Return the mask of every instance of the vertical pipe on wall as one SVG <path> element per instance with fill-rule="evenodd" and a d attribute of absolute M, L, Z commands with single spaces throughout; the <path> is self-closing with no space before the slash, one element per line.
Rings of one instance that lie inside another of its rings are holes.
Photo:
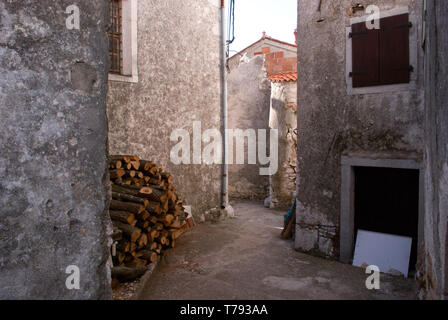
<path fill-rule="evenodd" d="M 222 178 L 221 195 L 221 208 L 227 208 L 229 203 L 228 196 L 228 176 L 227 153 L 227 148 L 226 133 L 228 116 L 227 105 L 227 56 L 226 21 L 225 4 L 225 0 L 221 0 L 221 86 L 222 90 L 221 94 L 221 98 L 222 126 L 223 146 Z"/>

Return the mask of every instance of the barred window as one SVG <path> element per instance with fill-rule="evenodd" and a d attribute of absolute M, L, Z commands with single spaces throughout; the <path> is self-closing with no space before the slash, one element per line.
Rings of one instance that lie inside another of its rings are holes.
<path fill-rule="evenodd" d="M 110 21 L 109 42 L 110 68 L 109 72 L 119 74 L 121 74 L 122 60 L 122 0 L 110 0 Z"/>

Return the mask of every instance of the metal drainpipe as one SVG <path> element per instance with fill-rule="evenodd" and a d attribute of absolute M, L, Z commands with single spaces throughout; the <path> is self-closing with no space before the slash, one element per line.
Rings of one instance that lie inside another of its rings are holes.
<path fill-rule="evenodd" d="M 225 0 L 221 0 L 221 86 L 222 90 L 221 95 L 221 101 L 222 119 L 223 117 L 222 126 L 223 148 L 222 180 L 221 195 L 221 208 L 227 208 L 229 203 L 228 194 L 228 167 L 226 159 L 227 157 L 227 142 L 225 138 L 226 134 L 228 116 L 227 103 L 227 50 L 226 27 L 226 23 Z"/>

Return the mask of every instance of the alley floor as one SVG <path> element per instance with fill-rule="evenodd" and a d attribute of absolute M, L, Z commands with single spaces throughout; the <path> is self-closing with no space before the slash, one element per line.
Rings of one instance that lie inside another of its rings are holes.
<path fill-rule="evenodd" d="M 224 300 L 319 299 L 415 299 L 416 285 L 414 280 L 381 274 L 381 289 L 377 291 L 367 290 L 365 284 L 367 277 L 363 269 L 333 261 L 326 260 L 296 252 L 293 248 L 293 242 L 281 240 L 279 236 L 283 225 L 284 212 L 267 209 L 259 202 L 233 202 L 237 217 L 223 222 L 202 224 L 196 227 L 178 240 L 176 248 L 167 253 L 149 282 L 142 292 L 140 299 L 146 300 L 187 299 L 201 300 L 205 299 Z"/>

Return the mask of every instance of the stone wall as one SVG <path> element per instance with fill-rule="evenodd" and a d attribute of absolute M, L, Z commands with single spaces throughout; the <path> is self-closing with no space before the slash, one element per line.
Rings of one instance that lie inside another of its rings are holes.
<path fill-rule="evenodd" d="M 354 4 L 351 0 L 323 1 L 322 12 L 323 22 L 317 22 L 319 17 L 315 7 L 304 1 L 298 0 L 298 126 L 299 130 L 298 143 L 298 190 L 296 248 L 306 252 L 311 252 L 328 257 L 338 257 L 341 204 L 341 156 L 361 155 L 366 158 L 407 159 L 422 159 L 424 148 L 423 132 L 424 106 L 423 76 L 421 43 L 422 25 L 422 0 L 395 0 L 357 1 L 366 7 L 371 4 L 378 5 L 382 11 L 408 5 L 414 24 L 411 32 L 417 40 L 412 45 L 411 55 L 415 55 L 414 86 L 407 90 L 369 94 L 348 95 L 347 90 L 346 77 L 346 27 L 350 26 L 349 8 Z"/>
<path fill-rule="evenodd" d="M 278 148 L 279 162 L 278 172 L 270 177 L 270 195 L 272 208 L 290 208 L 296 193 L 297 139 L 295 132 L 297 125 L 297 82 L 279 82 L 277 83 L 272 83 L 270 116 L 270 128 L 279 130 L 279 144 Z"/>
<path fill-rule="evenodd" d="M 242 64 L 228 74 L 228 111 L 229 117 L 228 128 L 245 130 L 250 129 L 258 130 L 259 129 L 269 129 L 269 122 L 270 84 L 267 80 L 266 70 L 264 66 L 264 56 L 259 56 L 252 59 L 247 63 Z M 260 167 L 265 167 L 259 164 L 253 165 L 248 164 L 247 154 L 245 164 L 235 164 L 229 165 L 229 194 L 231 198 L 242 199 L 259 199 L 264 200 L 268 195 L 268 190 L 269 180 L 268 176 L 261 176 L 259 171 Z M 236 155 L 234 151 L 234 164 L 236 161 Z M 245 151 L 247 152 L 247 140 Z"/>
<path fill-rule="evenodd" d="M 80 30 L 67 30 L 66 25 L 66 8 L 74 1 L 30 0 L 25 1 L 13 0 L 0 2 L 0 200 L 0 299 L 95 299 L 110 298 L 111 292 L 107 265 L 108 253 L 107 228 L 108 224 L 106 174 L 107 123 L 105 110 L 107 65 L 107 37 L 105 32 L 108 19 L 107 1 L 76 0 L 81 16 Z M 66 286 L 66 270 L 72 264 L 80 269 L 80 290 L 68 290 Z"/>
<path fill-rule="evenodd" d="M 171 133 L 176 129 L 186 129 L 191 135 L 194 121 L 202 121 L 202 130 L 211 129 L 220 129 L 221 123 L 220 98 L 220 31 L 219 0 L 186 1 L 170 0 L 164 1 L 147 0 L 138 2 L 138 62 L 139 78 L 138 83 L 109 82 L 107 104 L 109 123 L 109 142 L 110 154 L 135 154 L 144 159 L 152 160 L 174 175 L 174 184 L 192 207 L 196 216 L 207 209 L 218 206 L 221 192 L 221 165 L 173 165 L 170 160 L 170 152 L 175 143 L 170 142 Z"/>
<path fill-rule="evenodd" d="M 447 230 L 448 224 L 448 110 L 448 76 L 441 70 L 448 70 L 448 2 L 429 0 L 427 10 L 427 29 L 425 67 L 426 99 L 426 139 L 425 162 L 426 170 L 425 203 L 426 210 L 425 223 L 425 249 L 426 253 L 423 258 L 426 266 L 422 273 L 423 286 L 422 297 L 430 299 L 448 299 L 448 234 Z"/>

